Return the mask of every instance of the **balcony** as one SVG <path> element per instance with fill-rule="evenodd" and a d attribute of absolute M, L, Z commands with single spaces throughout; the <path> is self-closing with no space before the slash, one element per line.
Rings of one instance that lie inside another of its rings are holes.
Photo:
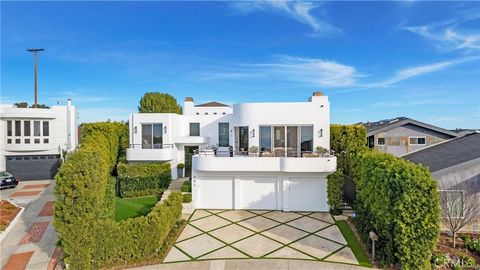
<path fill-rule="evenodd" d="M 174 159 L 174 149 L 172 144 L 131 144 L 127 149 L 126 153 L 128 161 L 168 161 Z"/>
<path fill-rule="evenodd" d="M 330 173 L 336 171 L 336 157 L 331 155 L 317 155 L 311 152 L 301 153 L 282 153 L 283 155 L 267 153 L 255 153 L 255 154 L 243 152 L 224 150 L 201 150 L 196 152 L 192 158 L 193 170 L 202 171 L 213 171 L 222 172 L 233 171 L 256 172 L 294 172 L 317 173 Z"/>
<path fill-rule="evenodd" d="M 187 136 L 183 137 L 177 137 L 174 139 L 174 143 L 181 144 L 197 145 L 206 144 L 207 142 L 207 138 L 202 136 Z"/>

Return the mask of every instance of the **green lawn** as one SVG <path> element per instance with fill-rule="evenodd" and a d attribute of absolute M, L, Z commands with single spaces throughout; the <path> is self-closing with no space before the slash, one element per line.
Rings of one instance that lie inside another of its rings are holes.
<path fill-rule="evenodd" d="M 361 266 L 368 267 L 372 267 L 372 264 L 370 263 L 367 255 L 363 249 L 361 245 L 357 240 L 357 239 L 348 225 L 346 221 L 342 220 L 338 221 L 336 221 L 336 225 L 337 225 L 348 244 L 355 256 L 360 265 Z"/>
<path fill-rule="evenodd" d="M 115 221 L 119 221 L 134 217 L 142 216 L 147 215 L 158 201 L 158 196 L 144 196 L 146 197 L 128 198 L 122 198 L 116 197 L 115 202 Z"/>

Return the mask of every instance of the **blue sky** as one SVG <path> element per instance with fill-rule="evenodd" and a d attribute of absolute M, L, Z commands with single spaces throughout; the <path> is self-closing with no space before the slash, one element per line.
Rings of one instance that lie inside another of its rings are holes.
<path fill-rule="evenodd" d="M 228 103 L 266 101 L 304 101 L 314 91 L 320 90 L 329 95 L 331 103 L 331 120 L 336 123 L 354 123 L 362 121 L 373 121 L 400 116 L 406 116 L 447 128 L 480 128 L 480 2 L 288 2 L 280 1 L 242 2 L 9 2 L 1 1 L 1 102 L 33 101 L 33 57 L 26 52 L 25 48 L 40 47 L 47 49 L 39 57 L 39 102 L 51 105 L 70 97 L 78 107 L 81 121 L 126 120 L 130 112 L 135 112 L 140 98 L 145 91 L 161 91 L 173 94 L 181 104 L 186 96 L 193 96 L 196 102 L 218 101 Z"/>

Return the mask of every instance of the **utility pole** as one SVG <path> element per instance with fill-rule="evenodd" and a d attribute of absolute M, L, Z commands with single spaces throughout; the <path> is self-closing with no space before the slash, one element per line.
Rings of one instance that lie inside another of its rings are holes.
<path fill-rule="evenodd" d="M 42 48 L 33 48 L 31 49 L 27 49 L 27 51 L 32 52 L 33 52 L 34 56 L 34 108 L 37 108 L 38 100 L 38 91 L 37 80 L 38 82 L 37 75 L 37 71 L 38 67 L 37 60 L 37 53 L 45 50 Z"/>

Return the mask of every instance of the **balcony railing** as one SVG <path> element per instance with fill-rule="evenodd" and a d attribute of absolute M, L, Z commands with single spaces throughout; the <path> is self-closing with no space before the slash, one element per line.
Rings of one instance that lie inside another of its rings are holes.
<path fill-rule="evenodd" d="M 168 149 L 173 148 L 173 144 L 129 144 L 129 148 L 132 149 Z"/>
<path fill-rule="evenodd" d="M 224 148 L 204 148 L 195 150 L 193 154 L 197 154 L 201 156 L 209 157 L 207 156 L 218 157 L 297 157 L 332 157 L 334 153 L 333 149 L 328 153 L 320 154 L 314 151 L 304 151 L 290 150 L 278 149 L 271 151 L 245 151 L 233 150 L 226 147 Z"/>

